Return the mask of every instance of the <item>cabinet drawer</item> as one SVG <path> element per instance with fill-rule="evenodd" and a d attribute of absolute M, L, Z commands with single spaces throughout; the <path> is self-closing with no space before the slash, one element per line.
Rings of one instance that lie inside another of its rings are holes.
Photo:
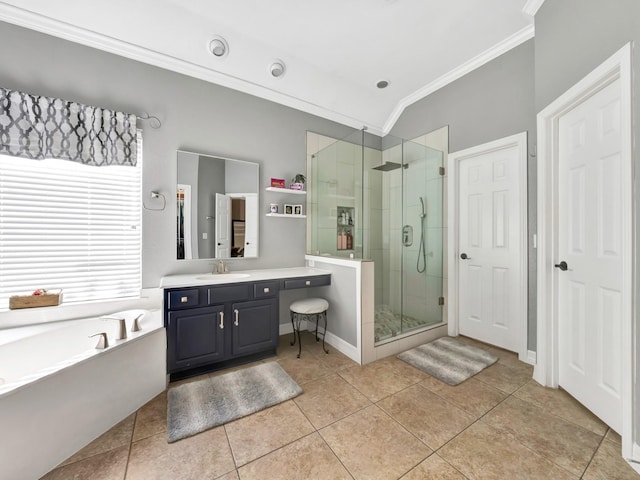
<path fill-rule="evenodd" d="M 262 298 L 273 297 L 277 295 L 279 290 L 279 281 L 270 281 L 268 282 L 261 282 L 254 284 L 254 298 Z"/>
<path fill-rule="evenodd" d="M 199 305 L 200 300 L 199 289 L 186 289 L 182 290 L 170 291 L 168 295 L 168 300 L 169 304 L 168 308 L 172 310 L 184 308 L 195 307 Z"/>
<path fill-rule="evenodd" d="M 242 283 L 240 284 L 235 284 L 213 287 L 208 287 L 208 303 L 209 305 L 222 303 L 230 301 L 246 300 L 251 298 L 251 289 L 254 284 L 246 283 Z"/>
<path fill-rule="evenodd" d="M 303 288 L 310 287 L 330 285 L 331 283 L 331 275 L 321 275 L 323 276 L 306 277 L 300 278 L 284 279 L 284 288 L 287 289 Z"/>

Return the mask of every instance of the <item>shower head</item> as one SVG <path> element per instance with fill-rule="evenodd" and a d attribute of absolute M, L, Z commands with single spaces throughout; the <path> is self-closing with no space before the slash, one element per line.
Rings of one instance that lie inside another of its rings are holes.
<path fill-rule="evenodd" d="M 383 164 L 373 168 L 371 169 L 385 172 L 395 170 L 401 167 L 407 168 L 408 165 L 406 164 L 403 165 L 395 162 L 387 162 Z"/>

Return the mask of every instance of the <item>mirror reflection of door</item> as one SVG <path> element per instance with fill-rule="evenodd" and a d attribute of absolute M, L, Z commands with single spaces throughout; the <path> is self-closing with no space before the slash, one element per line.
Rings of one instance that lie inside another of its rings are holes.
<path fill-rule="evenodd" d="M 178 184 L 177 193 L 177 244 L 177 259 L 189 259 L 193 258 L 191 235 L 191 214 L 192 206 L 191 185 Z"/>
<path fill-rule="evenodd" d="M 216 193 L 215 197 L 216 201 L 215 230 L 215 258 L 229 258 L 231 250 L 231 196 Z"/>

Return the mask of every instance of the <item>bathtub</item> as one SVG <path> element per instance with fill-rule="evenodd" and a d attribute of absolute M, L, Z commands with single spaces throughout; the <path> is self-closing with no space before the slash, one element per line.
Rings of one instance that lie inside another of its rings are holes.
<path fill-rule="evenodd" d="M 161 311 L 128 310 L 111 314 L 126 318 L 128 339 L 115 340 L 118 321 L 95 318 L 65 321 L 10 329 L 0 330 L 0 478 L 14 480 L 39 478 L 81 448 L 135 411 L 166 388 L 166 339 Z M 109 346 L 105 349 L 95 349 L 99 337 L 88 336 L 100 332 L 107 332 Z M 140 314 L 140 332 L 130 332 L 133 319 Z"/>

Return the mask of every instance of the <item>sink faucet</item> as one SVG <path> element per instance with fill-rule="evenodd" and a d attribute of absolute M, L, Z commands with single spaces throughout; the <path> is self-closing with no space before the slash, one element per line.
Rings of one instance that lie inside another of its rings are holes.
<path fill-rule="evenodd" d="M 220 274 L 227 273 L 229 272 L 228 267 L 225 265 L 223 260 L 220 260 L 219 262 L 212 273 L 216 273 Z"/>

